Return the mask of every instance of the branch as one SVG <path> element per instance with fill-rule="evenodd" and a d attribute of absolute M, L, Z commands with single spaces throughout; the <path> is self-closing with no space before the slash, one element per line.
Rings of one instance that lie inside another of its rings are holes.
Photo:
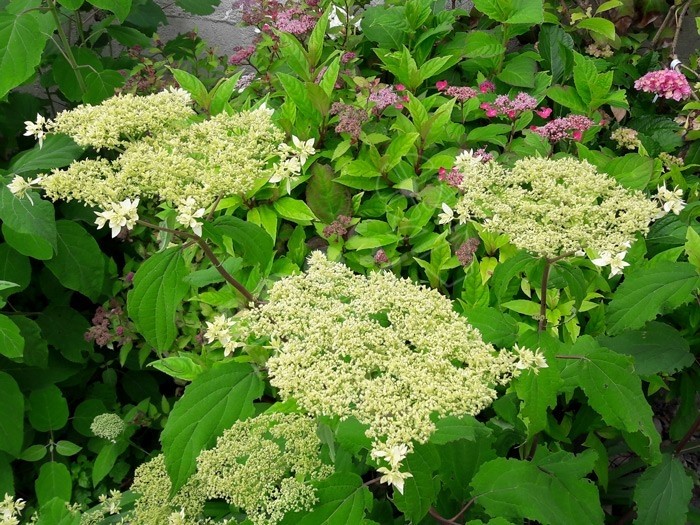
<path fill-rule="evenodd" d="M 679 442 L 674 451 L 674 455 L 679 455 L 683 450 L 686 444 L 698 430 L 700 427 L 700 413 L 694 423 Z"/>
<path fill-rule="evenodd" d="M 172 234 L 179 237 L 188 239 L 195 242 L 199 246 L 221 276 L 241 294 L 244 296 L 249 303 L 259 304 L 261 302 L 255 297 L 239 282 L 227 271 L 223 268 L 222 264 L 203 238 L 193 233 L 178 230 L 160 226 L 141 220 L 137 220 L 137 223 L 157 231 L 161 231 Z"/>

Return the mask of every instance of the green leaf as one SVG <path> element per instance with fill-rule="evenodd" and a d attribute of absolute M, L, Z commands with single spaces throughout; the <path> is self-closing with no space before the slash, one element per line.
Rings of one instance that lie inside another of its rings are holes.
<path fill-rule="evenodd" d="M 685 523 L 688 512 L 693 490 L 693 480 L 686 472 L 679 460 L 669 454 L 664 454 L 662 462 L 658 465 L 649 468 L 639 477 L 634 493 L 634 500 L 637 505 L 637 517 L 634 521 L 635 525 L 673 525 Z"/>
<path fill-rule="evenodd" d="M 147 35 L 135 28 L 117 25 L 113 25 L 106 29 L 107 33 L 119 43 L 126 47 L 130 47 L 139 46 L 143 48 L 148 48 L 151 44 L 151 40 Z"/>
<path fill-rule="evenodd" d="M 498 22 L 512 24 L 524 24 L 533 25 L 542 23 L 544 15 L 542 0 L 475 0 L 474 5 L 478 11 L 482 12 L 490 18 Z"/>
<path fill-rule="evenodd" d="M 21 334 L 18 326 L 7 316 L 0 314 L 0 354 L 10 359 L 17 359 L 22 357 L 23 355 L 25 341 Z"/>
<path fill-rule="evenodd" d="M 217 86 L 212 95 L 209 111 L 212 116 L 219 114 L 225 109 L 232 95 L 238 81 L 244 71 L 241 70 Z"/>
<path fill-rule="evenodd" d="M 7 373 L 0 371 L 0 398 L 3 402 L 0 406 L 0 450 L 8 453 L 13 457 L 18 457 L 22 448 L 24 433 L 24 397 L 15 380 Z"/>
<path fill-rule="evenodd" d="M 537 70 L 537 62 L 533 59 L 527 56 L 521 55 L 516 55 L 508 61 L 503 69 L 497 76 L 498 79 L 512 86 L 530 88 L 535 88 L 535 74 Z"/>
<path fill-rule="evenodd" d="M 571 350 L 571 354 L 580 357 L 562 371 L 561 375 L 564 382 L 572 386 L 580 387 L 586 395 L 592 408 L 599 413 L 606 424 L 630 433 L 642 432 L 652 445 L 658 435 L 652 421 L 653 413 L 644 395 L 640 378 L 635 372 L 631 358 L 601 347 L 589 336 L 581 336 Z"/>
<path fill-rule="evenodd" d="M 92 350 L 92 344 L 85 340 L 84 335 L 90 327 L 88 320 L 75 310 L 64 305 L 52 304 L 44 310 L 37 319 L 37 323 L 41 329 L 43 339 L 58 350 L 65 359 L 77 363 L 84 363 Z"/>
<path fill-rule="evenodd" d="M 329 17 L 331 10 L 331 6 L 324 11 L 324 12 L 317 22 L 308 40 L 308 60 L 310 69 L 315 69 L 321 58 L 323 50 L 323 46 L 329 23 Z"/>
<path fill-rule="evenodd" d="M 469 493 L 469 484 L 481 465 L 497 457 L 497 453 L 493 448 L 494 437 L 490 434 L 473 441 L 464 439 L 450 442 L 437 448 L 440 456 L 440 468 L 437 474 L 442 485 L 442 490 L 447 489 L 457 501 L 468 501 L 471 497 Z M 444 492 L 440 492 L 442 498 Z"/>
<path fill-rule="evenodd" d="M 468 58 L 489 58 L 498 57 L 505 53 L 506 50 L 500 39 L 491 33 L 483 31 L 471 31 L 466 35 L 463 50 L 464 55 Z"/>
<path fill-rule="evenodd" d="M 205 86 L 197 77 L 186 71 L 173 68 L 169 68 L 181 88 L 190 93 L 194 101 L 201 106 L 205 108 L 209 107 L 208 92 Z"/>
<path fill-rule="evenodd" d="M 123 22 L 127 17 L 131 9 L 132 0 L 88 0 L 90 4 L 101 9 L 110 11 L 116 15 L 119 21 Z M 201 0 L 197 2 L 202 4 Z"/>
<path fill-rule="evenodd" d="M 577 464 L 576 457 L 572 454 L 562 452 L 557 454 L 558 466 L 555 471 L 550 464 L 540 466 L 540 461 L 522 461 L 514 459 L 498 458 L 483 464 L 470 484 L 474 489 L 473 495 L 489 516 L 533 520 L 545 525 L 558 525 L 564 523 L 572 525 L 595 525 L 604 523 L 604 515 L 600 503 L 597 489 L 593 483 L 586 479 Z"/>
<path fill-rule="evenodd" d="M 106 443 L 100 450 L 97 455 L 93 464 L 92 475 L 93 486 L 96 487 L 112 470 L 118 458 L 119 452 L 118 444 L 112 443 Z"/>
<path fill-rule="evenodd" d="M 280 217 L 299 224 L 307 224 L 313 220 L 318 220 L 311 209 L 307 205 L 304 201 L 285 196 L 273 202 L 273 207 Z"/>
<path fill-rule="evenodd" d="M 499 301 L 505 298 L 510 282 L 521 274 L 528 271 L 538 264 L 539 259 L 523 251 L 519 251 L 515 256 L 508 259 L 503 263 L 496 266 L 490 282 L 491 287 Z"/>
<path fill-rule="evenodd" d="M 182 300 L 189 289 L 189 285 L 182 280 L 189 273 L 180 247 L 174 247 L 154 254 L 141 265 L 134 275 L 133 286 L 127 297 L 127 307 L 129 315 L 144 338 L 159 352 L 169 351 L 177 335 L 176 314 Z"/>
<path fill-rule="evenodd" d="M 576 29 L 586 29 L 613 41 L 615 40 L 616 33 L 615 26 L 610 20 L 595 17 L 581 20 L 576 25 Z"/>
<path fill-rule="evenodd" d="M 392 49 L 396 50 L 400 49 L 407 39 L 409 28 L 405 15 L 405 7 L 401 5 L 393 6 L 389 9 L 383 6 L 377 6 L 368 8 L 363 15 L 361 22 L 361 27 L 363 35 L 369 40 L 378 44 L 380 48 Z"/>
<path fill-rule="evenodd" d="M 0 72 L 0 100 L 4 99 L 8 92 L 15 87 L 21 84 L 32 76 L 40 62 L 42 53 L 49 36 L 42 31 L 40 19 L 41 15 L 38 11 L 29 10 L 17 15 L 6 12 L 0 12 Z"/>
<path fill-rule="evenodd" d="M 65 502 L 71 501 L 72 487 L 72 481 L 71 476 L 67 468 L 64 464 L 55 462 L 50 462 L 42 465 L 39 472 L 39 475 L 35 482 L 35 491 L 39 504 L 42 505 L 54 498 L 59 498 Z"/>
<path fill-rule="evenodd" d="M 693 227 L 689 227 L 686 234 L 685 252 L 687 253 L 689 263 L 693 264 L 698 271 L 700 271 L 700 235 Z"/>
<path fill-rule="evenodd" d="M 84 148 L 76 144 L 69 136 L 60 134 L 51 134 L 46 137 L 41 148 L 36 144 L 33 149 L 22 152 L 13 158 L 8 169 L 17 174 L 60 168 L 68 165 L 80 156 L 84 150 Z"/>
<path fill-rule="evenodd" d="M 676 329 L 666 324 L 654 321 L 647 324 L 644 329 L 640 330 L 624 332 L 620 335 L 615 337 L 601 336 L 597 338 L 600 345 L 620 353 L 634 357 L 635 369 L 642 377 L 658 373 L 672 374 L 693 364 L 694 358 L 689 344 Z"/>
<path fill-rule="evenodd" d="M 223 246 L 223 238 L 230 238 L 239 255 L 247 265 L 253 266 L 258 265 L 262 268 L 267 268 L 273 257 L 273 240 L 265 230 L 256 225 L 233 216 L 218 217 L 213 223 L 205 223 L 203 229 L 206 236 L 213 239 L 218 245 Z"/>
<path fill-rule="evenodd" d="M 543 65 L 545 69 L 550 71 L 552 75 L 552 83 L 555 84 L 567 79 L 571 74 L 574 62 L 573 52 L 572 51 L 574 46 L 573 39 L 558 25 L 545 24 L 540 29 L 538 47 L 539 52 L 543 60 Z"/>
<path fill-rule="evenodd" d="M 537 373 L 533 370 L 525 371 L 513 381 L 512 385 L 518 397 L 522 401 L 519 416 L 525 424 L 528 430 L 528 436 L 533 437 L 539 432 L 547 428 L 548 420 L 548 409 L 557 406 L 557 397 L 562 381 L 559 371 L 555 365 L 556 358 L 554 353 L 545 348 L 541 349 L 549 365 L 547 368 L 537 369 Z"/>
<path fill-rule="evenodd" d="M 55 257 L 45 263 L 46 265 L 64 287 L 77 291 L 95 301 L 99 298 L 103 288 L 106 270 L 106 261 L 96 241 L 82 226 L 76 222 L 68 220 L 60 220 L 56 222 L 57 238 L 57 249 Z"/>
<path fill-rule="evenodd" d="M 161 434 L 161 439 L 167 469 L 173 484 L 174 493 L 185 483 L 196 467 L 196 458 L 200 451 L 211 447 L 224 430 L 231 427 L 236 421 L 245 419 L 254 413 L 253 401 L 262 395 L 264 385 L 250 365 L 233 362 L 226 362 L 201 374 L 186 388 L 183 396 L 175 405 Z"/>
<path fill-rule="evenodd" d="M 43 432 L 58 430 L 62 428 L 66 425 L 69 414 L 67 402 L 59 388 L 54 385 L 50 385 L 41 389 L 32 391 L 29 397 L 29 403 L 30 407 L 28 417 L 33 429 Z"/>
<path fill-rule="evenodd" d="M 188 381 L 192 381 L 203 372 L 202 366 L 194 362 L 190 357 L 184 356 L 172 356 L 150 363 L 154 368 L 177 379 Z"/>
<path fill-rule="evenodd" d="M 570 86 L 561 86 L 557 85 L 549 88 L 547 92 L 548 97 L 555 102 L 578 113 L 586 113 L 588 109 L 587 105 L 582 101 L 580 96 L 574 88 Z"/>
<path fill-rule="evenodd" d="M 403 159 L 412 149 L 415 142 L 419 138 L 419 133 L 406 133 L 393 138 L 389 146 L 386 151 L 385 156 L 387 160 L 383 170 L 386 173 L 400 163 Z"/>
<path fill-rule="evenodd" d="M 0 219 L 5 226 L 20 234 L 37 237 L 40 241 L 44 241 L 50 245 L 55 252 L 57 246 L 57 233 L 53 206 L 50 202 L 39 199 L 36 194 L 32 194 L 33 204 L 28 198 L 18 199 L 4 185 L 0 190 Z M 23 253 L 14 243 L 7 240 L 14 248 Z"/>
<path fill-rule="evenodd" d="M 14 249 L 21 254 L 40 260 L 47 260 L 53 257 L 54 249 L 48 241 L 40 237 L 29 234 L 16 232 L 5 224 L 2 224 L 2 233 L 7 243 Z"/>
<path fill-rule="evenodd" d="M 514 300 L 509 302 L 501 303 L 503 307 L 516 312 L 524 315 L 533 317 L 538 316 L 540 311 L 540 304 L 529 300 Z"/>
<path fill-rule="evenodd" d="M 24 461 L 33 462 L 39 461 L 45 457 L 48 452 L 47 445 L 40 445 L 39 444 L 30 446 L 22 452 L 19 458 Z"/>
<path fill-rule="evenodd" d="M 288 514 L 279 525 L 360 525 L 364 523 L 365 509 L 371 501 L 371 496 L 367 487 L 363 486 L 361 477 L 348 472 L 338 472 L 316 484 L 317 490 L 316 494 L 318 501 L 311 512 L 305 515 L 293 514 Z"/>
<path fill-rule="evenodd" d="M 345 187 L 334 182 L 333 169 L 329 166 L 316 163 L 311 168 L 312 175 L 307 184 L 306 189 L 306 202 L 314 214 L 323 222 L 330 223 L 340 215 L 350 216 L 352 213 L 352 201 L 350 191 Z"/>
<path fill-rule="evenodd" d="M 318 111 L 313 107 L 308 91 L 305 86 L 301 81 L 294 77 L 285 73 L 277 73 L 277 76 L 288 98 L 297 106 L 298 110 L 306 116 L 311 118 L 315 118 L 319 115 Z"/>
<path fill-rule="evenodd" d="M 436 421 L 436 429 L 430 436 L 430 443 L 437 445 L 443 445 L 451 442 L 460 440 L 477 441 L 489 436 L 493 432 L 485 424 L 477 420 L 472 416 L 466 415 L 461 417 L 451 416 L 441 418 Z"/>
<path fill-rule="evenodd" d="M 489 124 L 485 126 L 480 126 L 471 130 L 467 137 L 467 142 L 477 142 L 475 143 L 487 142 L 503 146 L 507 143 L 507 134 L 511 131 L 511 126 L 506 124 Z"/>
<path fill-rule="evenodd" d="M 435 447 L 431 445 L 417 445 L 412 453 L 407 456 L 402 465 L 402 471 L 409 471 L 413 476 L 405 480 L 403 493 L 394 490 L 394 504 L 412 523 L 419 523 L 427 514 L 429 510 L 436 500 L 439 489 L 439 482 L 433 474 L 440 466 L 440 460 Z"/>
<path fill-rule="evenodd" d="M 624 187 L 633 190 L 645 190 L 654 173 L 654 159 L 635 153 L 630 153 L 621 157 L 617 157 L 603 164 L 602 170 L 612 176 Z"/>
<path fill-rule="evenodd" d="M 69 457 L 74 455 L 81 451 L 82 447 L 70 441 L 64 440 L 59 440 L 56 444 L 56 452 L 63 456 Z"/>
<path fill-rule="evenodd" d="M 75 102 L 81 101 L 87 87 L 87 75 L 91 72 L 103 71 L 104 67 L 97 53 L 86 47 L 71 47 L 70 49 L 74 59 L 76 67 L 62 54 L 55 59 L 52 64 L 52 72 L 54 80 L 58 88 L 68 100 Z"/>
<path fill-rule="evenodd" d="M 220 4 L 220 0 L 176 0 L 175 3 L 184 10 L 195 15 L 200 15 L 200 16 L 213 14 L 216 6 Z"/>
<path fill-rule="evenodd" d="M 3 294 L 5 297 L 23 290 L 30 284 L 31 278 L 31 265 L 27 257 L 19 253 L 6 243 L 0 244 L 0 278 L 6 281 L 14 282 L 20 287 Z"/>
<path fill-rule="evenodd" d="M 123 86 L 125 82 L 125 77 L 117 71 L 113 70 L 105 70 L 101 71 L 91 71 L 85 76 L 86 90 L 82 98 L 84 103 L 96 105 L 108 98 L 114 96 L 116 88 Z"/>
<path fill-rule="evenodd" d="M 518 326 L 517 322 L 513 317 L 494 308 L 483 306 L 477 306 L 465 310 L 464 314 L 471 325 L 478 329 L 481 332 L 483 340 L 500 347 L 510 347 L 516 342 L 518 331 Z"/>
<path fill-rule="evenodd" d="M 84 0 L 58 0 L 58 3 L 63 6 L 67 9 L 72 10 L 76 10 L 81 7 L 84 2 Z"/>
<path fill-rule="evenodd" d="M 615 292 L 607 310 L 608 334 L 615 335 L 627 330 L 640 328 L 661 313 L 671 311 L 693 299 L 693 293 L 700 285 L 700 277 L 692 263 L 676 262 L 661 265 L 628 275 Z"/>

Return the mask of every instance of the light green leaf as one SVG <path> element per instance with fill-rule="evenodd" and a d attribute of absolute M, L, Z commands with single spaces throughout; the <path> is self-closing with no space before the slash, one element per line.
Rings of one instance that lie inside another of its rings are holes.
<path fill-rule="evenodd" d="M 7 316 L 0 314 L 0 354 L 10 359 L 17 359 L 23 357 L 24 346 L 25 342 L 21 334 L 18 326 Z"/>
<path fill-rule="evenodd" d="M 371 500 L 371 496 L 367 487 L 363 486 L 361 477 L 348 472 L 338 472 L 316 484 L 318 501 L 311 512 L 305 515 L 293 514 L 288 514 L 279 525 L 361 525 L 364 521 L 365 509 Z"/>
<path fill-rule="evenodd" d="M 66 425 L 69 414 L 67 402 L 59 388 L 54 385 L 50 385 L 44 388 L 32 391 L 29 397 L 29 412 L 28 417 L 30 423 L 34 429 L 43 432 L 58 430 L 62 428 Z"/>
<path fill-rule="evenodd" d="M 616 33 L 614 24 L 608 19 L 594 17 L 596 18 L 588 18 L 582 20 L 576 24 L 576 29 L 586 29 L 613 41 L 615 40 Z"/>
<path fill-rule="evenodd" d="M 668 312 L 693 299 L 693 293 L 700 285 L 700 276 L 694 266 L 689 263 L 677 262 L 662 265 L 634 273 L 626 277 L 622 284 L 617 288 L 609 305 L 607 313 L 608 334 L 615 335 L 627 330 L 640 328 L 661 313 Z"/>
<path fill-rule="evenodd" d="M 535 88 L 535 74 L 537 70 L 537 63 L 533 58 L 522 55 L 516 55 L 508 61 L 503 69 L 497 76 L 498 79 L 512 86 L 530 88 Z"/>
<path fill-rule="evenodd" d="M 490 33 L 483 31 L 470 31 L 465 38 L 465 44 L 463 50 L 464 55 L 468 58 L 491 58 L 500 56 L 506 51 L 500 39 Z"/>
<path fill-rule="evenodd" d="M 654 159 L 635 153 L 631 153 L 620 157 L 617 157 L 605 163 L 602 167 L 603 171 L 614 177 L 623 187 L 633 190 L 645 190 L 654 173 Z"/>
<path fill-rule="evenodd" d="M 300 224 L 307 224 L 311 221 L 318 220 L 313 212 L 304 201 L 292 198 L 293 197 L 283 197 L 273 202 L 273 207 L 281 217 L 290 221 Z"/>
<path fill-rule="evenodd" d="M 254 413 L 253 401 L 262 395 L 264 385 L 250 365 L 233 362 L 226 362 L 201 374 L 186 388 L 183 396 L 174 406 L 161 435 L 161 439 L 167 469 L 173 484 L 173 493 L 181 488 L 196 468 L 196 458 L 200 451 L 211 447 L 224 430 L 231 427 L 236 421 L 245 419 Z"/>
<path fill-rule="evenodd" d="M 24 435 L 24 397 L 13 377 L 6 373 L 0 371 L 0 399 L 2 399 L 2 404 L 0 404 L 0 450 L 8 453 L 13 457 L 17 457 L 20 453 L 22 447 Z"/>
<path fill-rule="evenodd" d="M 603 525 L 604 515 L 600 504 L 597 487 L 581 473 L 574 455 L 563 452 L 557 455 L 558 464 L 539 465 L 540 461 L 522 461 L 514 459 L 498 458 L 483 464 L 473 479 L 471 485 L 474 489 L 473 495 L 489 516 L 533 520 L 545 525 L 558 525 L 564 523 L 571 525 Z"/>
<path fill-rule="evenodd" d="M 132 289 L 127 296 L 127 307 L 129 315 L 144 338 L 159 352 L 169 351 L 177 335 L 176 314 L 182 300 L 189 289 L 189 285 L 183 281 L 188 272 L 180 247 L 173 247 L 164 251 L 156 253 L 144 262 L 135 273 Z"/>
<path fill-rule="evenodd" d="M 17 15 L 6 12 L 0 12 L 0 72 L 0 100 L 4 99 L 8 92 L 15 87 L 21 84 L 32 76 L 40 62 L 42 53 L 48 38 L 47 34 L 42 31 L 40 19 L 41 15 L 38 11 L 29 10 Z"/>
<path fill-rule="evenodd" d="M 211 101 L 209 111 L 212 116 L 219 114 L 226 108 L 238 81 L 244 71 L 241 70 L 229 78 L 228 78 L 216 87 L 211 96 Z"/>
<path fill-rule="evenodd" d="M 700 235 L 693 227 L 689 227 L 686 234 L 685 252 L 688 254 L 688 262 L 694 265 L 699 272 L 700 270 Z"/>
<path fill-rule="evenodd" d="M 526 300 L 515 300 L 503 303 L 502 304 L 503 307 L 521 314 L 533 317 L 538 316 L 540 311 L 540 305 L 532 301 Z"/>
<path fill-rule="evenodd" d="M 192 381 L 203 372 L 202 366 L 194 362 L 190 357 L 184 356 L 172 356 L 161 359 L 149 364 L 156 369 L 175 378 L 187 381 Z"/>
<path fill-rule="evenodd" d="M 56 444 L 56 452 L 61 455 L 68 457 L 72 456 L 76 454 L 82 450 L 82 447 L 70 441 L 64 440 L 59 440 Z"/>
<path fill-rule="evenodd" d="M 483 306 L 466 308 L 464 314 L 471 325 L 478 329 L 481 333 L 484 341 L 502 347 L 510 347 L 516 342 L 518 330 L 518 323 L 513 317 L 494 308 Z"/>
<path fill-rule="evenodd" d="M 38 501 L 41 506 L 55 497 L 62 499 L 64 503 L 71 501 L 72 487 L 72 479 L 67 467 L 63 463 L 50 462 L 42 465 L 39 472 L 39 475 L 35 482 L 35 490 Z"/>
<path fill-rule="evenodd" d="M 18 233 L 38 237 L 41 241 L 45 241 L 56 251 L 57 236 L 53 205 L 47 201 L 39 199 L 36 194 L 32 194 L 33 204 L 28 198 L 18 199 L 4 186 L 0 190 L 0 219 L 4 225 Z M 8 240 L 14 248 L 23 253 L 16 245 Z"/>
<path fill-rule="evenodd" d="M 99 451 L 93 465 L 92 476 L 93 486 L 96 487 L 112 470 L 118 458 L 119 452 L 118 444 L 107 442 Z"/>
<path fill-rule="evenodd" d="M 207 90 L 203 83 L 195 76 L 188 72 L 183 70 L 173 68 L 169 68 L 178 83 L 183 89 L 191 94 L 194 101 L 202 107 L 208 108 L 209 104 L 209 99 Z"/>
<path fill-rule="evenodd" d="M 512 385 L 518 397 L 522 401 L 519 416 L 525 424 L 528 430 L 528 436 L 533 437 L 539 432 L 547 428 L 548 414 L 548 409 L 556 407 L 558 394 L 562 381 L 559 371 L 555 365 L 556 358 L 554 353 L 546 349 L 541 349 L 548 363 L 548 368 L 537 369 L 537 373 L 533 370 L 525 371 L 513 381 Z"/>
<path fill-rule="evenodd" d="M 95 301 L 99 298 L 104 284 L 106 269 L 106 261 L 97 243 L 91 235 L 77 222 L 68 220 L 60 220 L 56 222 L 57 238 L 57 249 L 55 257 L 45 263 L 46 265 L 63 286 L 79 292 Z"/>
<path fill-rule="evenodd" d="M 116 88 L 123 86 L 125 82 L 125 77 L 117 71 L 113 70 L 105 70 L 101 71 L 91 71 L 85 76 L 86 90 L 82 98 L 84 103 L 96 105 L 108 98 L 114 96 Z"/>
<path fill-rule="evenodd" d="M 685 523 L 693 490 L 693 480 L 685 471 L 685 469 L 678 459 L 668 454 L 664 454 L 662 462 L 658 465 L 649 468 L 639 477 L 634 493 L 634 500 L 637 505 L 637 517 L 634 521 L 635 525 L 673 525 Z"/>

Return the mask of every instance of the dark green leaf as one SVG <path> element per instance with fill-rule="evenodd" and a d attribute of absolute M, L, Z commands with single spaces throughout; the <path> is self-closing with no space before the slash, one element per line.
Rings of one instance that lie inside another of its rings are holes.
<path fill-rule="evenodd" d="M 552 83 L 556 84 L 563 80 L 567 79 L 571 74 L 574 62 L 572 50 L 574 46 L 573 39 L 558 25 L 553 25 L 547 24 L 540 27 L 538 50 L 544 61 L 543 66 L 550 71 L 552 75 Z"/>
<path fill-rule="evenodd" d="M 39 472 L 39 475 L 35 482 L 35 490 L 38 501 L 41 506 L 53 498 L 60 498 L 64 503 L 71 501 L 72 487 L 72 483 L 71 476 L 67 468 L 64 464 L 55 462 L 50 462 L 42 465 Z"/>
<path fill-rule="evenodd" d="M 333 169 L 329 166 L 316 163 L 311 167 L 312 175 L 306 187 L 306 201 L 309 207 L 318 218 L 323 222 L 330 223 L 340 215 L 350 216 L 352 213 L 352 203 L 350 191 L 345 187 L 334 182 Z"/>
<path fill-rule="evenodd" d="M 20 328 L 7 316 L 0 314 L 0 354 L 11 359 L 18 359 L 23 356 L 24 344 L 24 340 L 20 332 Z"/>
<path fill-rule="evenodd" d="M 6 452 L 16 458 L 21 452 L 24 433 L 24 397 L 19 388 L 15 380 L 8 374 L 0 371 L 0 397 L 3 401 L 0 407 L 0 450 Z"/>
<path fill-rule="evenodd" d="M 0 13 L 0 72 L 0 100 L 4 98 L 10 90 L 19 85 L 33 75 L 40 62 L 42 53 L 49 35 L 43 33 L 40 20 L 41 14 L 35 10 L 28 10 L 16 15 L 4 11 Z"/>
<path fill-rule="evenodd" d="M 92 476 L 93 486 L 97 486 L 110 472 L 113 468 L 119 455 L 119 448 L 117 444 L 113 443 L 106 443 L 99 451 L 93 465 Z"/>
<path fill-rule="evenodd" d="M 60 351 L 64 358 L 74 363 L 83 363 L 92 350 L 92 345 L 85 340 L 84 335 L 90 327 L 88 320 L 75 310 L 69 307 L 61 305 L 49 305 L 37 319 L 43 338 L 51 345 Z"/>
<path fill-rule="evenodd" d="M 203 230 L 206 236 L 215 241 L 218 245 L 222 245 L 224 238 L 230 238 L 235 248 L 246 264 L 252 266 L 259 265 L 262 269 L 267 268 L 273 257 L 273 240 L 265 230 L 256 225 L 233 216 L 224 216 L 219 218 L 212 223 L 205 223 Z"/>
<path fill-rule="evenodd" d="M 82 154 L 84 148 L 76 144 L 69 136 L 60 134 L 51 134 L 46 137 L 41 148 L 37 145 L 32 149 L 21 153 L 13 158 L 9 168 L 13 172 L 19 174 L 64 167 L 68 165 Z"/>
<path fill-rule="evenodd" d="M 29 421 L 34 429 L 43 432 L 58 430 L 62 428 L 66 425 L 69 415 L 67 402 L 59 388 L 54 385 L 51 385 L 44 388 L 32 391 L 29 397 L 30 410 L 28 415 Z"/>
<path fill-rule="evenodd" d="M 202 16 L 211 14 L 215 11 L 215 7 L 220 4 L 220 0 L 175 0 L 177 5 L 186 11 L 193 14 Z"/>
<path fill-rule="evenodd" d="M 48 243 L 56 251 L 57 236 L 53 205 L 47 201 L 39 199 L 36 194 L 32 194 L 33 204 L 28 198 L 18 199 L 4 185 L 0 190 L 0 218 L 6 226 L 18 233 L 35 236 Z M 14 244 L 10 243 L 16 249 Z"/>
<path fill-rule="evenodd" d="M 263 394 L 263 384 L 250 365 L 233 362 L 227 362 L 200 375 L 187 387 L 183 396 L 175 405 L 168 419 L 161 436 L 166 465 L 173 484 L 173 493 L 185 483 L 196 468 L 196 458 L 200 451 L 212 446 L 225 429 L 229 428 L 237 421 L 251 416 L 254 412 L 253 401 Z"/>
<path fill-rule="evenodd" d="M 83 102 L 89 104 L 98 104 L 108 98 L 114 96 L 116 88 L 123 86 L 125 82 L 125 77 L 117 71 L 111 70 L 104 70 L 102 71 L 93 71 L 88 73 L 85 78 L 87 88 L 82 98 Z"/>
<path fill-rule="evenodd" d="M 132 0 L 87 0 L 93 5 L 98 8 L 110 11 L 116 15 L 121 22 L 125 21 L 131 9 Z M 196 3 L 202 4 L 202 0 Z"/>
<path fill-rule="evenodd" d="M 440 459 L 435 447 L 431 445 L 416 445 L 413 452 L 407 456 L 402 465 L 402 469 L 411 473 L 412 477 L 406 479 L 403 493 L 394 490 L 394 504 L 412 523 L 418 523 L 426 516 L 431 506 L 435 503 L 439 489 L 439 482 L 433 474 L 440 467 Z"/>
<path fill-rule="evenodd" d="M 634 522 L 637 525 L 673 525 L 685 523 L 688 512 L 693 490 L 693 480 L 686 472 L 680 461 L 669 454 L 664 454 L 662 462 L 658 465 L 649 468 L 639 477 L 634 493 L 634 499 L 637 505 L 637 517 Z"/>

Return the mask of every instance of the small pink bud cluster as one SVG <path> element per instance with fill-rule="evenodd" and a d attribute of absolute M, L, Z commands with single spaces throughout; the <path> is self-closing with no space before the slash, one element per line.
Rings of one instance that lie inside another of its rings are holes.
<path fill-rule="evenodd" d="M 229 59 L 229 65 L 240 65 L 246 63 L 250 57 L 255 51 L 256 47 L 252 45 L 247 47 L 238 46 L 234 49 L 234 53 Z"/>
<path fill-rule="evenodd" d="M 355 59 L 357 56 L 355 52 L 345 52 L 341 57 L 341 63 L 346 64 L 351 61 Z"/>
<path fill-rule="evenodd" d="M 125 315 L 122 307 L 115 300 L 111 300 L 109 310 L 100 305 L 96 310 L 92 320 L 92 325 L 84 335 L 84 339 L 89 342 L 94 342 L 100 346 L 112 348 L 114 343 L 121 346 L 130 340 L 130 336 L 125 335 L 124 320 Z"/>
<path fill-rule="evenodd" d="M 529 128 L 535 133 L 545 138 L 553 143 L 570 138 L 577 141 L 581 140 L 583 133 L 593 125 L 593 121 L 587 117 L 580 115 L 568 115 L 570 116 L 555 119 L 542 126 L 534 126 Z"/>
<path fill-rule="evenodd" d="M 653 93 L 664 98 L 678 101 L 689 98 L 691 94 L 691 88 L 686 77 L 681 73 L 671 69 L 666 69 L 647 73 L 636 81 L 634 85 L 635 89 L 646 92 Z"/>
<path fill-rule="evenodd" d="M 440 167 L 438 171 L 438 180 L 445 182 L 449 185 L 454 187 L 459 188 L 463 180 L 463 175 L 453 166 L 449 172 L 444 167 Z"/>
<path fill-rule="evenodd" d="M 386 253 L 383 249 L 379 249 L 375 254 L 374 258 L 374 262 L 379 265 L 388 264 L 390 261 Z"/>
<path fill-rule="evenodd" d="M 362 124 L 368 120 L 367 112 L 363 109 L 352 105 L 339 102 L 334 102 L 330 111 L 331 115 L 338 115 L 339 121 L 335 128 L 336 133 L 346 133 L 350 134 L 353 142 L 357 142 L 361 133 Z"/>
<path fill-rule="evenodd" d="M 476 238 L 470 238 L 456 250 L 455 254 L 461 265 L 464 267 L 468 266 L 472 261 L 475 253 L 480 245 L 480 239 Z"/>
<path fill-rule="evenodd" d="M 455 98 L 460 102 L 462 102 L 477 97 L 478 93 L 474 88 L 463 86 L 450 86 L 446 80 L 442 80 L 437 82 L 436 83 L 436 88 L 441 92 L 445 92 L 449 96 Z"/>
<path fill-rule="evenodd" d="M 369 101 L 374 102 L 375 103 L 374 110 L 375 114 L 379 115 L 389 106 L 393 105 L 399 109 L 403 108 L 399 97 L 392 86 L 387 86 L 375 92 L 372 92 L 369 96 Z"/>
<path fill-rule="evenodd" d="M 481 104 L 481 108 L 485 110 L 487 117 L 492 118 L 498 116 L 506 116 L 512 120 L 516 118 L 523 112 L 533 110 L 537 107 L 537 100 L 533 97 L 521 91 L 512 101 L 507 95 L 499 95 L 492 104 L 486 102 Z"/>
<path fill-rule="evenodd" d="M 316 18 L 306 13 L 298 8 L 294 7 L 278 12 L 275 26 L 281 31 L 287 32 L 296 35 L 301 35 L 310 31 L 316 26 Z"/>
<path fill-rule="evenodd" d="M 344 215 L 339 215 L 337 219 L 323 229 L 323 235 L 326 237 L 336 236 L 340 237 L 344 237 L 347 233 L 352 221 L 352 218 Z"/>

